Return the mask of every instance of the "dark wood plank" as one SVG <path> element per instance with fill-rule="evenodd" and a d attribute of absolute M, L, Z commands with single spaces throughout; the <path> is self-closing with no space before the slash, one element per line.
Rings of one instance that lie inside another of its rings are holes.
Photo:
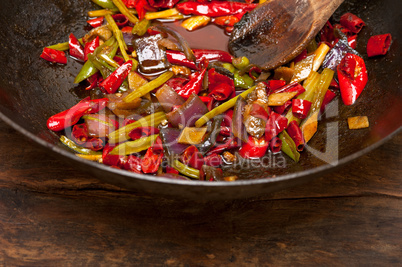
<path fill-rule="evenodd" d="M 199 203 L 158 198 L 153 196 L 140 195 L 100 182 L 49 156 L 45 150 L 32 145 L 29 141 L 4 124 L 0 123 L 0 202 L 0 265 L 71 266 L 88 265 L 92 266 L 109 265 L 203 266 L 320 265 L 324 266 L 365 265 L 389 266 L 402 264 L 402 228 L 401 171 L 402 161 L 400 154 L 402 135 L 396 137 L 382 147 L 355 161 L 338 172 L 330 174 L 303 185 L 255 199 L 208 203 Z"/>

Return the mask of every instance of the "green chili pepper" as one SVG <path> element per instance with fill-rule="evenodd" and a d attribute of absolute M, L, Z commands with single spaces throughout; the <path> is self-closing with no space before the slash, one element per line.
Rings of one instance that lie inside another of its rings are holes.
<path fill-rule="evenodd" d="M 181 173 L 187 176 L 195 179 L 199 179 L 200 177 L 200 171 L 196 169 L 189 167 L 186 165 L 177 160 L 174 160 L 172 163 L 172 167 Z"/>
<path fill-rule="evenodd" d="M 232 63 L 237 69 L 241 70 L 248 66 L 250 63 L 249 59 L 247 57 L 241 56 L 243 57 L 233 58 Z"/>
<path fill-rule="evenodd" d="M 63 144 L 67 146 L 71 149 L 79 153 L 86 155 L 102 155 L 102 153 L 101 152 L 97 152 L 81 146 L 76 145 L 73 141 L 66 137 L 67 136 L 62 135 L 60 138 L 60 140 Z"/>
<path fill-rule="evenodd" d="M 134 26 L 132 30 L 132 33 L 137 35 L 140 36 L 144 35 L 147 31 L 151 24 L 151 22 L 149 20 L 145 19 L 143 19 L 135 25 Z"/>
<path fill-rule="evenodd" d="M 122 54 L 125 61 L 129 61 L 129 57 L 126 51 L 127 50 L 127 46 L 124 40 L 122 32 L 121 32 L 113 18 L 110 14 L 106 14 L 108 15 L 105 15 L 105 19 L 106 19 L 113 33 L 113 34 L 117 41 L 120 49 L 121 54 Z"/>
<path fill-rule="evenodd" d="M 159 134 L 149 136 L 140 138 L 136 140 L 132 141 L 130 141 L 120 144 L 113 149 L 110 153 L 112 155 L 128 155 L 146 150 L 147 149 L 151 146 L 159 135 Z"/>
<path fill-rule="evenodd" d="M 112 58 L 113 58 L 117 51 L 118 47 L 118 45 L 115 38 L 113 37 L 112 37 L 103 44 L 94 50 L 93 54 L 95 57 L 105 49 L 108 56 Z M 79 83 L 84 80 L 88 78 L 97 72 L 98 70 L 94 65 L 91 60 L 87 60 L 76 77 L 74 81 L 74 83 Z"/>
<path fill-rule="evenodd" d="M 285 129 L 280 135 L 279 133 L 279 138 L 280 138 L 282 142 L 282 146 L 281 150 L 296 162 L 298 162 L 300 157 L 300 155 L 293 140 L 292 139 L 286 131 Z"/>
<path fill-rule="evenodd" d="M 113 3 L 111 0 L 93 0 L 91 1 L 98 5 L 102 7 L 103 8 L 108 9 L 112 9 L 117 8 Z"/>
<path fill-rule="evenodd" d="M 246 89 L 247 89 L 253 86 L 254 84 L 254 80 L 251 78 L 246 74 L 245 74 L 242 76 L 240 76 L 238 71 L 237 70 L 234 74 L 234 81 L 235 87 L 240 87 Z"/>
<path fill-rule="evenodd" d="M 235 68 L 232 64 L 228 63 L 223 63 L 222 66 L 223 67 L 231 72 L 231 73 L 235 73 Z"/>

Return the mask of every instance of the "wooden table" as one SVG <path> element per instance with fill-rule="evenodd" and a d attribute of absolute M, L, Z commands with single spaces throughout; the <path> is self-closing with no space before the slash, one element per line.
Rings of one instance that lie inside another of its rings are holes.
<path fill-rule="evenodd" d="M 170 266 L 250 266 L 317 265 L 321 266 L 366 265 L 386 266 L 402 264 L 402 160 L 401 156 L 402 134 L 398 135 L 382 147 L 355 161 L 338 172 L 330 174 L 304 185 L 254 199 L 208 203 L 198 203 L 187 201 L 178 201 L 137 194 L 100 182 L 86 174 L 80 172 L 47 154 L 46 150 L 37 146 L 1 121 L 0 123 L 0 265 L 57 266 L 112 266 L 143 265 Z"/>

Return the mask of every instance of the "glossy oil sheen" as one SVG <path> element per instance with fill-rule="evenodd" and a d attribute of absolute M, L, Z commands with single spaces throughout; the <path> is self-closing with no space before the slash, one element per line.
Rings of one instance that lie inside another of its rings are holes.
<path fill-rule="evenodd" d="M 255 167 L 231 169 L 226 171 L 240 176 L 240 181 L 227 183 L 223 182 L 212 183 L 193 181 L 180 181 L 135 174 L 79 159 L 58 141 L 58 136 L 46 128 L 46 121 L 48 117 L 70 107 L 83 98 L 83 87 L 72 83 L 82 65 L 69 58 L 67 66 L 53 65 L 39 58 L 43 47 L 51 44 L 67 41 L 70 32 L 79 37 L 85 35 L 86 11 L 97 8 L 89 1 L 67 0 L 47 0 L 29 1 L 0 1 L 0 22 L 2 26 L 0 30 L 0 56 L 2 64 L 0 66 L 0 117 L 29 138 L 61 156 L 68 162 L 102 180 L 130 189 L 149 193 L 155 196 L 170 196 L 203 200 L 243 198 L 260 195 L 301 183 L 332 170 L 374 148 L 381 144 L 400 128 L 402 124 L 400 113 L 402 102 L 402 92 L 400 83 L 401 57 L 400 41 L 402 37 L 400 20 L 402 7 L 400 0 L 370 1 L 346 1 L 334 15 L 336 21 L 347 10 L 361 17 L 367 24 L 358 37 L 357 49 L 365 58 L 369 75 L 368 85 L 354 105 L 346 106 L 342 104 L 340 98 L 331 104 L 326 117 L 319 124 L 318 132 L 309 145 L 316 150 L 327 153 L 319 154 L 307 151 L 302 153 L 300 162 L 296 164 L 286 157 L 268 155 L 265 161 L 285 162 L 287 168 L 265 168 Z M 383 57 L 368 59 L 365 51 L 368 38 L 373 34 L 392 33 L 393 43 L 388 54 Z M 367 115 L 371 124 L 369 129 L 347 130 L 347 116 Z M 326 158 L 331 164 L 321 160 Z"/>

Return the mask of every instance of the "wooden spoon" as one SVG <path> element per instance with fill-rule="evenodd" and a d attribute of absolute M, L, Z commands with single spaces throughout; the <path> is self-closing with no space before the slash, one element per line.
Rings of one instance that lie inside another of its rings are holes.
<path fill-rule="evenodd" d="M 318 33 L 332 14 L 344 0 L 268 0 L 268 1 L 256 7 L 254 10 L 243 16 L 242 20 L 236 24 L 229 40 L 229 50 L 235 57 L 246 56 L 253 63 L 261 66 L 265 70 L 273 69 L 290 61 L 300 53 Z"/>

